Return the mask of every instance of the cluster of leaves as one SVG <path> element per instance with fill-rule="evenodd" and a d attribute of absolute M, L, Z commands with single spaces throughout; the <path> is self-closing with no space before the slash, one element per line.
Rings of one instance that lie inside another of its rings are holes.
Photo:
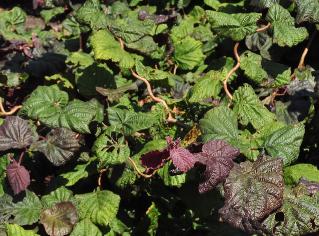
<path fill-rule="evenodd" d="M 319 232 L 319 191 L 318 148 L 319 142 L 318 59 L 317 31 L 319 27 L 319 0 L 208 0 L 200 1 L 178 0 L 153 1 L 131 0 L 116 1 L 84 0 L 36 0 L 32 1 L 0 1 L 0 235 L 16 236 L 29 235 L 79 236 L 84 235 L 162 235 L 188 234 L 245 235 L 249 234 L 274 235 L 301 235 Z"/>

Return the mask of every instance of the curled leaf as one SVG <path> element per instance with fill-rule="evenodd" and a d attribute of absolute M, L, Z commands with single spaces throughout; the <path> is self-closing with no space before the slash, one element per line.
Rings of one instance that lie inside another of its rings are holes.
<path fill-rule="evenodd" d="M 15 195 L 25 190 L 29 186 L 30 182 L 30 175 L 26 168 L 14 160 L 7 166 L 7 175 L 9 183 Z"/>
<path fill-rule="evenodd" d="M 231 147 L 226 141 L 220 140 L 213 140 L 203 145 L 201 153 L 196 154 L 198 161 L 206 166 L 204 174 L 204 182 L 200 183 L 199 188 L 199 192 L 202 193 L 206 192 L 212 189 L 219 183 L 225 180 L 234 165 L 232 158 L 233 159 L 239 155 L 240 153 L 239 149 Z"/>

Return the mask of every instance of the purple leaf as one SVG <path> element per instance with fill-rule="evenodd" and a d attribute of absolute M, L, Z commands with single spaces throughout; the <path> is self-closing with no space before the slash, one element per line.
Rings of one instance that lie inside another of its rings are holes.
<path fill-rule="evenodd" d="M 141 162 L 144 167 L 148 169 L 146 170 L 155 170 L 160 168 L 164 165 L 166 161 L 169 157 L 169 153 L 167 149 L 165 149 L 161 151 L 155 150 L 157 151 L 152 151 L 141 156 Z"/>
<path fill-rule="evenodd" d="M 233 159 L 239 155 L 240 153 L 239 149 L 235 148 L 231 146 L 226 142 L 222 140 L 213 140 L 203 145 L 202 152 L 195 155 L 198 162 L 199 162 L 207 166 L 204 173 L 204 182 L 199 184 L 199 192 L 204 193 L 214 188 L 216 185 L 225 180 L 234 165 L 232 158 Z"/>
<path fill-rule="evenodd" d="M 0 127 L 0 151 L 4 151 L 9 149 L 16 148 L 20 149 L 28 146 L 34 142 L 38 138 L 34 134 L 29 126 L 28 121 L 24 120 L 17 116 L 7 116 L 4 122 Z"/>
<path fill-rule="evenodd" d="M 196 162 L 196 160 L 194 156 L 191 152 L 184 148 L 180 147 L 180 140 L 173 141 L 170 137 L 167 137 L 168 149 L 170 154 L 170 158 L 171 158 L 174 165 L 179 170 L 183 172 L 186 172 L 192 168 Z"/>
<path fill-rule="evenodd" d="M 30 183 L 30 175 L 26 168 L 18 163 L 14 160 L 7 166 L 6 171 L 7 169 L 7 175 L 9 183 L 15 195 L 21 192 L 22 191 L 26 190 Z"/>

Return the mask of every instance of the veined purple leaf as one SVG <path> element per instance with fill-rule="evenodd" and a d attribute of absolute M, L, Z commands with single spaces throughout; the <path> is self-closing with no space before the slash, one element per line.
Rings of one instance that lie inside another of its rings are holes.
<path fill-rule="evenodd" d="M 246 161 L 234 166 L 224 184 L 225 198 L 225 206 L 218 211 L 223 221 L 243 230 L 253 231 L 254 226 L 252 222 L 258 222 L 282 205 L 283 201 L 284 180 L 283 179 L 283 163 L 282 159 L 263 156 L 253 162 Z"/>
<path fill-rule="evenodd" d="M 141 162 L 144 167 L 148 169 L 146 170 L 155 170 L 160 168 L 164 165 L 166 161 L 169 157 L 169 153 L 167 149 L 163 149 L 165 150 L 159 151 L 158 150 L 152 151 L 141 156 Z"/>
<path fill-rule="evenodd" d="M 33 143 L 37 139 L 36 135 L 32 132 L 27 120 L 23 120 L 23 119 L 17 116 L 7 116 L 5 119 L 4 123 L 0 126 L 0 151 L 4 151 L 10 149 L 16 148 L 19 149 L 24 148 L 28 146 Z"/>
<path fill-rule="evenodd" d="M 180 140 L 173 141 L 172 138 L 168 137 L 167 136 L 168 149 L 170 154 L 170 158 L 171 158 L 174 165 L 179 170 L 183 172 L 186 172 L 192 168 L 196 162 L 196 160 L 194 156 L 191 152 L 184 148 L 180 146 Z"/>
<path fill-rule="evenodd" d="M 199 162 L 207 166 L 204 173 L 204 182 L 200 183 L 198 188 L 200 193 L 204 193 L 214 188 L 218 184 L 225 180 L 234 165 L 233 159 L 239 155 L 240 153 L 239 149 L 235 148 L 231 146 L 226 142 L 222 140 L 214 140 L 204 144 L 202 148 L 202 152 L 195 155 L 198 162 Z"/>
<path fill-rule="evenodd" d="M 11 187 L 15 195 L 16 194 L 17 194 L 25 190 L 26 190 L 30 183 L 30 175 L 26 168 L 14 160 L 13 160 L 6 168 L 8 180 Z"/>

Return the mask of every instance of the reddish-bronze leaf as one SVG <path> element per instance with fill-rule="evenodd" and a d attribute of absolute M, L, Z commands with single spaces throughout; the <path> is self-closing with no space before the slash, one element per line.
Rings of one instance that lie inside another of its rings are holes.
<path fill-rule="evenodd" d="M 234 165 L 232 158 L 233 159 L 239 155 L 240 153 L 239 149 L 235 148 L 231 146 L 226 142 L 222 140 L 215 140 L 207 142 L 203 145 L 201 153 L 196 154 L 197 161 L 207 166 L 204 173 L 204 182 L 200 183 L 198 188 L 200 193 L 204 193 L 214 188 L 216 185 L 225 180 Z"/>
<path fill-rule="evenodd" d="M 11 187 L 15 195 L 21 192 L 22 191 L 26 190 L 30 183 L 30 175 L 26 168 L 18 163 L 14 160 L 13 160 L 6 168 L 8 180 Z"/>
<path fill-rule="evenodd" d="M 225 206 L 218 211 L 222 219 L 235 227 L 245 230 L 254 228 L 252 222 L 258 222 L 282 205 L 283 201 L 283 192 L 284 188 L 283 173 L 283 163 L 281 158 L 277 158 L 277 159 L 264 156 L 253 162 L 246 161 L 234 166 L 224 184 L 225 196 Z"/>
<path fill-rule="evenodd" d="M 158 150 L 152 151 L 141 156 L 141 164 L 148 170 L 155 170 L 160 168 L 164 165 L 166 161 L 169 157 L 169 153 L 167 149 L 163 149 L 165 150 L 159 151 Z"/>
<path fill-rule="evenodd" d="M 196 162 L 196 160 L 194 156 L 191 152 L 186 149 L 181 147 L 180 144 L 180 140 L 173 141 L 170 137 L 167 137 L 168 149 L 170 154 L 170 158 L 171 158 L 173 163 L 176 168 L 182 172 L 186 172 L 192 168 Z"/>
<path fill-rule="evenodd" d="M 0 151 L 2 151 L 15 148 L 21 149 L 26 147 L 33 143 L 37 138 L 37 136 L 32 132 L 27 120 L 23 120 L 23 119 L 17 116 L 7 116 L 4 122 L 0 127 Z"/>

